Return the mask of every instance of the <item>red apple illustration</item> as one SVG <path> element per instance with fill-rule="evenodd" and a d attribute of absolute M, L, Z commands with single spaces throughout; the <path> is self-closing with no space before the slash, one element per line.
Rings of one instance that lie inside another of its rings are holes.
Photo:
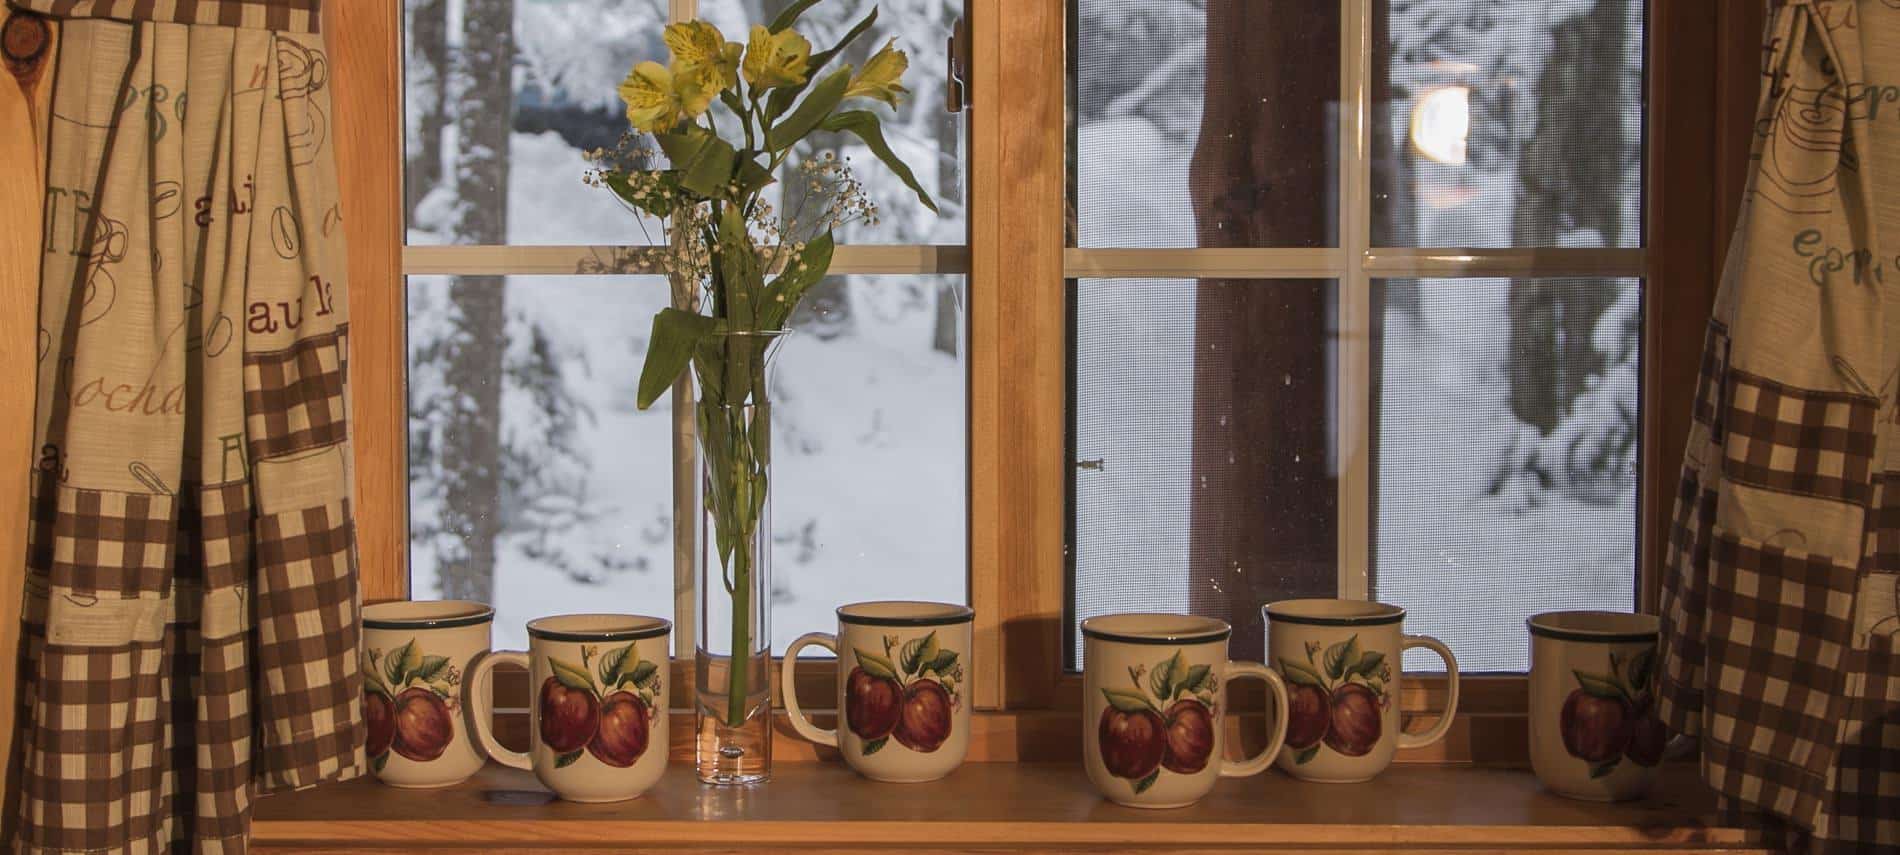
<path fill-rule="evenodd" d="M 919 679 L 904 689 L 904 698 L 893 734 L 899 743 L 919 753 L 931 753 L 938 749 L 951 733 L 952 725 L 951 702 L 948 694 L 939 682 L 927 679 Z"/>
<path fill-rule="evenodd" d="M 1166 729 L 1160 715 L 1149 709 L 1123 711 L 1111 705 L 1104 709 L 1099 725 L 1098 740 L 1102 763 L 1111 776 L 1137 780 L 1145 778 L 1159 767 L 1167 745 Z"/>
<path fill-rule="evenodd" d="M 1630 744 L 1632 716 L 1629 703 L 1622 698 L 1597 696 L 1581 688 L 1571 691 L 1561 711 L 1560 732 L 1568 754 L 1592 764 L 1600 764 L 1619 758 Z"/>
<path fill-rule="evenodd" d="M 549 677 L 539 691 L 539 728 L 541 741 L 557 754 L 567 754 L 581 749 L 596 735 L 600 723 L 600 708 L 597 700 L 592 692 L 584 689 L 572 689 L 564 685 L 555 677 Z"/>
<path fill-rule="evenodd" d="M 1378 741 L 1382 733 L 1383 713 L 1379 700 L 1367 686 L 1356 683 L 1346 683 L 1337 687 L 1332 693 L 1329 725 L 1323 738 L 1327 746 L 1343 755 L 1355 757 L 1366 755 Z"/>
<path fill-rule="evenodd" d="M 1181 774 L 1192 774 L 1204 769 L 1212 753 L 1214 742 L 1214 718 L 1206 704 L 1195 698 L 1182 698 L 1167 708 L 1165 749 L 1162 763 L 1170 771 Z"/>
<path fill-rule="evenodd" d="M 871 675 L 862 668 L 853 668 L 847 679 L 845 712 L 848 727 L 864 741 L 869 742 L 889 736 L 898 725 L 903 701 L 903 691 L 896 679 Z"/>
<path fill-rule="evenodd" d="M 588 752 L 607 765 L 620 768 L 629 767 L 642 756 L 648 746 L 650 714 L 647 704 L 632 692 L 620 691 L 609 695 L 601 707 L 598 731 L 587 744 Z"/>
<path fill-rule="evenodd" d="M 1284 745 L 1295 750 L 1304 750 L 1313 746 L 1326 736 L 1329 730 L 1332 704 L 1330 693 L 1321 687 L 1308 684 L 1295 684 L 1289 688 L 1288 727 Z"/>
<path fill-rule="evenodd" d="M 366 754 L 371 757 L 381 756 L 390 750 L 395 730 L 393 705 L 389 697 L 381 692 L 365 692 L 363 699 L 364 716 L 367 726 L 368 734 L 366 744 Z"/>
<path fill-rule="evenodd" d="M 446 704 L 434 691 L 421 687 L 412 687 L 399 694 L 394 704 L 392 748 L 400 755 L 412 761 L 426 762 L 439 757 L 453 738 L 453 722 Z"/>
<path fill-rule="evenodd" d="M 1630 740 L 1625 754 L 1633 761 L 1645 767 L 1657 765 L 1661 760 L 1669 738 L 1668 730 L 1657 715 L 1652 698 L 1647 694 L 1638 695 L 1633 711 L 1635 718 L 1631 726 Z"/>

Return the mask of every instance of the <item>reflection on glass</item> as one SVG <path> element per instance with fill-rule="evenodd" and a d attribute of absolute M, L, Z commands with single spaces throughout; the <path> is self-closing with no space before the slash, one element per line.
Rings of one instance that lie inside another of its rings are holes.
<path fill-rule="evenodd" d="M 1071 121 L 1074 180 L 1070 242 L 1081 247 L 1281 247 L 1334 245 L 1336 236 L 1339 3 L 1304 0 L 1071 0 L 1077 45 L 1073 55 Z"/>
<path fill-rule="evenodd" d="M 582 185 L 586 150 L 612 148 L 629 129 L 616 88 L 635 62 L 668 56 L 661 35 L 669 13 L 667 0 L 406 0 L 405 9 L 406 200 L 411 244 L 646 244 L 662 240 L 656 223 L 638 221 L 610 192 Z M 846 243 L 964 243 L 960 116 L 945 111 L 940 88 L 946 40 L 959 13 L 961 0 L 884 0 L 878 25 L 841 61 L 854 63 L 893 37 L 910 53 L 913 96 L 892 116 L 888 107 L 867 101 L 864 107 L 882 112 L 886 137 L 944 209 L 943 217 L 929 213 L 851 137 L 820 133 L 808 146 L 811 157 L 821 153 L 820 144 L 863 165 L 857 171 L 886 214 L 879 227 L 856 226 L 839 237 Z M 787 0 L 704 0 L 699 14 L 721 26 L 728 39 L 744 42 L 750 25 L 775 18 Z M 808 11 L 799 25 L 820 47 L 836 40 L 871 4 L 827 3 Z"/>
<path fill-rule="evenodd" d="M 1384 0 L 1373 3 L 1373 245 L 1433 247 L 1627 247 L 1640 245 L 1643 3 L 1637 0 Z"/>
<path fill-rule="evenodd" d="M 1375 281 L 1375 310 L 1383 324 L 1373 378 L 1376 434 L 1374 598 L 1408 608 L 1407 630 L 1436 635 L 1456 649 L 1461 667 L 1474 671 L 1522 671 L 1528 666 L 1523 620 L 1536 612 L 1560 609 L 1629 609 L 1634 607 L 1641 284 L 1625 279 Z M 1429 655 L 1411 659 L 1411 667 L 1440 668 Z"/>
<path fill-rule="evenodd" d="M 1337 394 L 1333 379 L 1336 316 L 1332 281 L 1088 280 L 1074 284 L 1072 620 L 1067 635 L 1072 666 L 1080 666 L 1081 646 L 1075 620 L 1120 611 L 1190 612 L 1220 617 L 1234 625 L 1233 655 L 1258 657 L 1263 641 L 1258 605 L 1293 596 L 1330 596 L 1336 591 L 1337 479 L 1341 456 L 1335 442 Z"/>
<path fill-rule="evenodd" d="M 658 277 L 417 277 L 409 279 L 409 438 L 412 591 L 419 597 L 471 598 L 497 605 L 496 644 L 520 647 L 527 619 L 550 614 L 601 610 L 671 615 L 673 603 L 670 396 L 643 413 L 634 404 L 652 314 L 667 303 L 669 289 Z M 966 396 L 961 277 L 855 276 L 826 279 L 793 319 L 797 334 L 780 353 L 775 376 L 773 624 L 776 648 L 803 632 L 832 625 L 835 606 L 864 599 L 895 598 L 966 602 Z"/>

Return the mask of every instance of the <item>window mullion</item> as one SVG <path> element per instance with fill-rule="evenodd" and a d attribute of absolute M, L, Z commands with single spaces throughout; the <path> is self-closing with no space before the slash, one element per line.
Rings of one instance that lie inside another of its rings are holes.
<path fill-rule="evenodd" d="M 1341 104 L 1338 128 L 1339 152 L 1338 234 L 1347 260 L 1336 285 L 1337 322 L 1334 394 L 1337 417 L 1334 459 L 1338 480 L 1338 588 L 1341 597 L 1361 599 L 1369 595 L 1371 441 L 1370 276 L 1361 262 L 1369 245 L 1370 182 L 1368 110 L 1371 67 L 1369 0 L 1341 0 Z"/>

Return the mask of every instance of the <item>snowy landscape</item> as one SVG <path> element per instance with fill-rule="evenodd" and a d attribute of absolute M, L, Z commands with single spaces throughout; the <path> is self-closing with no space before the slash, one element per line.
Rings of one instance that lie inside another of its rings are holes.
<path fill-rule="evenodd" d="M 1524 667 L 1523 616 L 1554 607 L 1630 608 L 1634 594 L 1637 282 L 1580 280 L 1383 282 L 1383 358 L 1373 394 L 1379 395 L 1375 597 L 1410 608 L 1409 630 L 1443 637 L 1472 671 Z M 410 277 L 412 590 L 419 596 L 470 596 L 497 604 L 496 645 L 520 647 L 529 618 L 571 611 L 671 612 L 673 601 L 668 398 L 642 413 L 632 403 L 652 315 L 668 298 L 659 277 L 615 276 Z M 775 645 L 832 625 L 835 605 L 880 597 L 966 601 L 966 401 L 961 276 L 851 276 L 832 279 L 801 314 L 774 373 L 773 630 Z M 607 193 L 581 185 L 585 150 L 611 145 L 624 126 L 614 88 L 634 60 L 663 56 L 664 0 L 407 0 L 410 242 L 420 244 L 625 244 L 658 240 Z M 1470 156 L 1460 165 L 1416 159 L 1377 234 L 1402 245 L 1637 245 L 1639 113 L 1632 99 L 1619 133 L 1599 133 L 1584 144 L 1617 146 L 1611 179 L 1589 189 L 1614 215 L 1532 212 L 1525 176 L 1576 155 L 1554 143 L 1550 115 L 1588 97 L 1575 82 L 1543 90 L 1568 22 L 1628 9 L 1619 75 L 1629 84 L 1640 72 L 1640 4 L 1621 1 L 1392 0 L 1391 149 L 1403 152 L 1417 94 L 1452 84 L 1470 89 Z M 1118 390 L 1076 400 L 1077 456 L 1113 455 L 1120 465 L 1077 488 L 1077 613 L 1186 607 L 1194 313 L 1193 280 L 1082 282 L 1075 333 L 1079 388 Z M 1087 90 L 1076 133 L 1078 241 L 1084 246 L 1194 246 L 1187 173 L 1202 117 L 1181 107 L 1205 88 L 1205 0 L 1079 0 L 1086 75 L 1089 44 L 1118 43 L 1112 63 L 1141 77 L 1112 85 L 1171 92 L 1168 111 Z M 885 0 L 871 48 L 894 36 L 911 54 L 911 100 L 886 131 L 946 210 L 934 218 L 860 150 L 840 144 L 885 209 L 884 223 L 843 235 L 845 243 L 962 243 L 962 120 L 943 111 L 938 87 L 955 0 Z M 703 0 L 701 14 L 734 38 L 778 9 L 775 0 Z M 1563 381 L 1552 421 L 1526 415 L 1524 367 L 1556 363 Z M 814 42 L 827 45 L 870 5 L 829 0 L 808 17 Z M 1516 334 L 1525 311 L 1559 318 L 1561 353 L 1539 352 Z M 504 75 L 483 73 L 505 49 Z"/>

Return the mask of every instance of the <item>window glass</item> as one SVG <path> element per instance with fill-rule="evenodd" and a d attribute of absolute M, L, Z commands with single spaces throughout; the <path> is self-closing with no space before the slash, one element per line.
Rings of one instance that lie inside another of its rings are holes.
<path fill-rule="evenodd" d="M 1628 247 L 1641 245 L 1644 2 L 1640 0 L 1385 0 L 1374 4 L 1372 244 L 1430 247 Z"/>
<path fill-rule="evenodd" d="M 1407 631 L 1432 633 L 1453 647 L 1463 668 L 1474 671 L 1523 671 L 1528 666 L 1524 619 L 1541 611 L 1578 608 L 1627 610 L 1635 607 L 1641 285 L 1630 279 L 1465 279 L 1375 281 L 1375 311 L 1382 321 L 1373 376 L 1376 414 L 1374 598 L 1408 608 Z M 1430 654 L 1407 655 L 1409 668 L 1441 668 Z"/>
<path fill-rule="evenodd" d="M 1336 244 L 1339 68 L 1339 3 L 1307 0 L 1074 0 L 1075 44 L 1071 77 L 1073 207 L 1069 241 L 1081 247 L 1256 247 L 1326 246 Z"/>

